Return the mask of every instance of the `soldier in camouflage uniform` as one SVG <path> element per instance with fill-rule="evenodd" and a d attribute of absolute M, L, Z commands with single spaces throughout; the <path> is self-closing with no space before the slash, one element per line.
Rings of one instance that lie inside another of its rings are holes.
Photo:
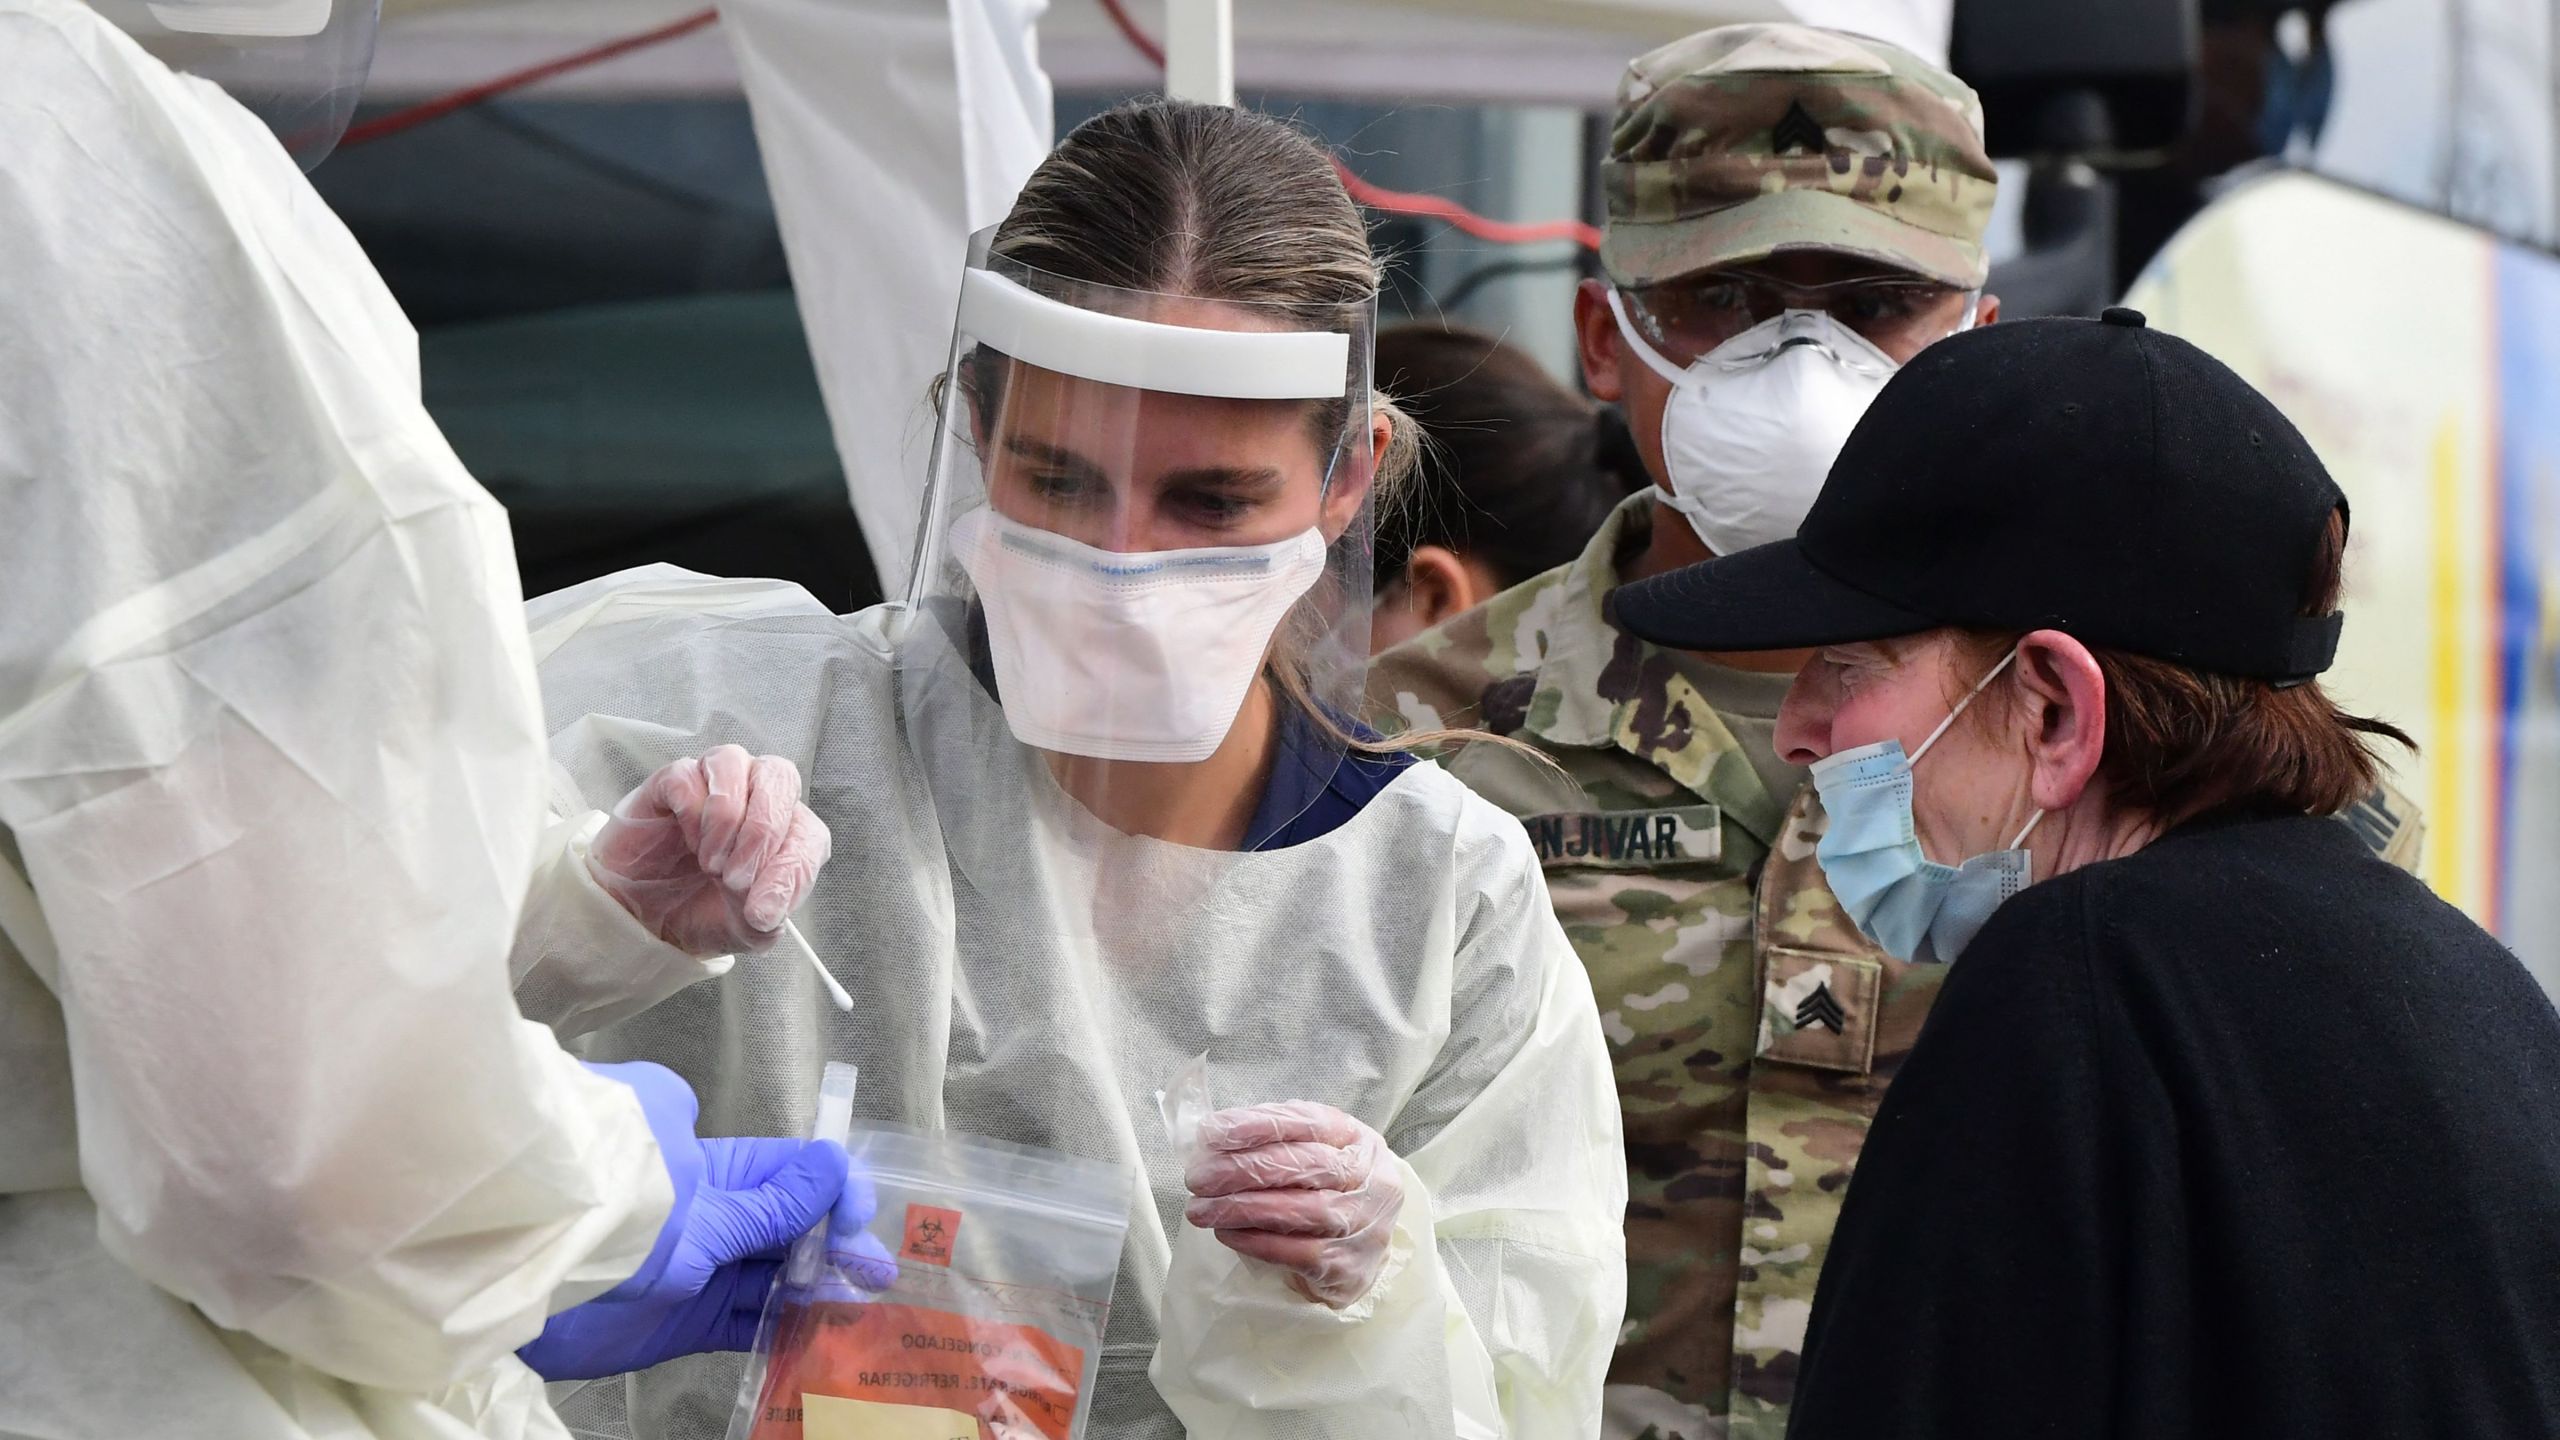
<path fill-rule="evenodd" d="M 1382 655 L 1372 676 L 1372 705 L 1387 728 L 1479 727 L 1526 742 L 1554 760 L 1561 773 L 1499 746 L 1467 746 L 1448 759 L 1452 772 L 1524 820 L 1568 935 L 1591 972 L 1618 1075 L 1629 1155 L 1629 1293 L 1604 1432 L 1614 1440 L 1779 1440 L 1821 1260 L 1856 1156 L 1888 1078 L 1917 1035 L 1944 969 L 1895 961 L 1863 939 L 1830 898 L 1813 859 L 1822 817 L 1802 774 L 1775 755 L 1772 724 L 1792 666 L 1755 674 L 1729 658 L 1665 651 L 1615 629 L 1604 606 L 1617 584 L 1710 554 L 1682 516 L 1646 493 L 1621 505 L 1580 557 Z M 1609 281 L 1628 291 L 1726 267 L 1779 263 L 1799 286 L 1893 270 L 1967 290 L 1980 285 L 1993 182 L 1973 94 L 1946 73 L 1886 44 L 1803 27 L 1754 24 L 1710 30 L 1636 60 L 1623 83 L 1606 176 Z M 1576 300 L 1592 391 L 1625 404 L 1656 485 L 1667 489 L 1659 432 L 1668 386 L 1624 356 L 1597 281 Z M 2376 845 L 2414 853 L 2415 816 L 2380 796 L 2352 818 Z"/>

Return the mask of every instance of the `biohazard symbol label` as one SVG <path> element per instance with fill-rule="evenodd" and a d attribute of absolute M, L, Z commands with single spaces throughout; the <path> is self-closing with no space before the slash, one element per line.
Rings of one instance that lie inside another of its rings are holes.
<path fill-rule="evenodd" d="M 907 1208 L 901 1256 L 932 1265 L 947 1267 L 950 1263 L 962 1216 L 957 1210 L 911 1203 Z"/>

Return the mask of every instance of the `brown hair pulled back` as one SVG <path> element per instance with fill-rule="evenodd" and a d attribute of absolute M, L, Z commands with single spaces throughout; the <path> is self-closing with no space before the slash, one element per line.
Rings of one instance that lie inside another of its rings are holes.
<path fill-rule="evenodd" d="M 2205 673 L 2155 658 L 2091 646 L 2105 685 L 2105 742 L 2097 774 L 2115 803 L 2156 814 L 2168 825 L 2227 807 L 2264 807 L 2317 815 L 2335 814 L 2370 794 L 2381 776 L 2376 741 L 2417 749 L 2405 732 L 2383 720 L 2354 715 L 2340 708 L 2316 681 L 2283 688 L 2268 681 Z M 2342 596 L 2346 524 L 2343 514 L 2331 517 L 2300 613 L 2319 617 L 2337 610 Z M 1986 670 L 2016 642 L 2018 636 L 1966 631 L 1960 651 Z"/>
<path fill-rule="evenodd" d="M 1347 309 L 1365 307 L 1379 287 L 1379 269 L 1361 213 L 1349 198 L 1323 149 L 1285 121 L 1245 110 L 1169 99 L 1146 99 L 1113 108 L 1078 126 L 1034 172 L 992 241 L 992 254 L 1062 278 L 1089 284 L 1273 307 L 1310 329 L 1333 328 Z M 1389 418 L 1393 437 L 1373 482 L 1372 504 L 1389 504 L 1415 467 L 1420 444 L 1416 427 L 1386 396 L 1372 394 L 1372 410 Z M 1324 445 L 1339 435 L 1345 412 L 1340 404 L 1316 407 L 1315 430 Z M 1365 371 L 1367 356 L 1354 356 L 1355 372 Z"/>

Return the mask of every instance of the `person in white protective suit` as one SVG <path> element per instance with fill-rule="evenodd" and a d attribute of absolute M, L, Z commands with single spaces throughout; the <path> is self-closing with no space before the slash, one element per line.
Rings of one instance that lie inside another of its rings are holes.
<path fill-rule="evenodd" d="M 646 567 L 541 598 L 531 610 L 556 758 L 595 804 L 710 745 L 732 743 L 797 762 L 836 849 L 800 924 L 856 1004 L 836 1011 L 810 975 L 777 967 L 687 991 L 595 1033 L 593 1054 L 663 1061 L 698 1086 L 707 1124 L 769 1131 L 808 1111 L 822 1058 L 860 1064 L 859 1115 L 1034 1144 L 1124 1164 L 1133 1178 L 1131 1222 L 1086 1433 L 1098 1437 L 1589 1436 L 1623 1305 L 1620 1121 L 1594 1003 L 1516 820 L 1351 724 L 1368 647 L 1369 515 L 1413 461 L 1404 418 L 1370 390 L 1377 269 L 1362 222 L 1319 149 L 1283 122 L 1223 108 L 1155 100 L 1114 109 L 1067 137 L 969 259 L 935 438 L 915 579 L 902 603 L 837 617 L 795 587 Z M 739 1362 L 704 1356 L 590 1390 L 562 1412 L 584 1432 L 702 1440 L 724 1432 Z M 1204 1052 L 1215 1111 L 1178 1150 L 1155 1097 Z M 579 970 L 603 954 L 565 906 L 525 947 Z M 594 842 L 605 888 L 626 893 L 619 817 Z"/>
<path fill-rule="evenodd" d="M 544 830 L 545 744 L 503 515 L 456 462 L 420 406 L 414 335 L 357 248 L 260 121 L 209 82 L 172 72 L 94 10 L 70 0 L 0 0 L 0 1434 L 49 1440 L 564 1437 L 540 1385 L 746 1341 L 771 1264 L 751 1257 L 822 1216 L 845 1181 L 842 1152 L 797 1141 L 698 1141 L 690 1092 L 657 1066 L 583 1066 L 510 998 L 508 954 L 534 871 L 588 870 L 581 838 Z M 723 752 L 635 804 L 723 866 L 661 925 L 707 953 L 766 945 L 825 852 L 815 818 L 788 802 L 797 781 Z M 559 1017 L 599 1017 L 727 967 L 678 954 L 591 891 L 552 883 L 551 904 L 587 907 L 616 963 L 609 998 L 577 972 L 520 957 L 527 994 Z M 753 855 L 733 838 L 748 810 L 781 819 Z"/>

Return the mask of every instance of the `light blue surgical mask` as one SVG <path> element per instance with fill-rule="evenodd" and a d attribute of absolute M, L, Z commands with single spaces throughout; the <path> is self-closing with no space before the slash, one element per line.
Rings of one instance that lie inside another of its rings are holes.
<path fill-rule="evenodd" d="M 1957 958 L 2000 905 L 2032 882 L 2032 856 L 2022 846 L 2044 815 L 2040 810 L 2005 849 L 1978 855 L 1952 866 L 1928 860 L 1915 833 L 1913 768 L 1964 711 L 2017 657 L 2014 649 L 1961 700 L 1914 754 L 1906 759 L 1899 740 L 1889 740 L 1828 756 L 1810 769 L 1829 822 L 1816 857 L 1832 893 L 1863 933 L 1892 955 L 1905 960 L 1947 962 Z"/>

